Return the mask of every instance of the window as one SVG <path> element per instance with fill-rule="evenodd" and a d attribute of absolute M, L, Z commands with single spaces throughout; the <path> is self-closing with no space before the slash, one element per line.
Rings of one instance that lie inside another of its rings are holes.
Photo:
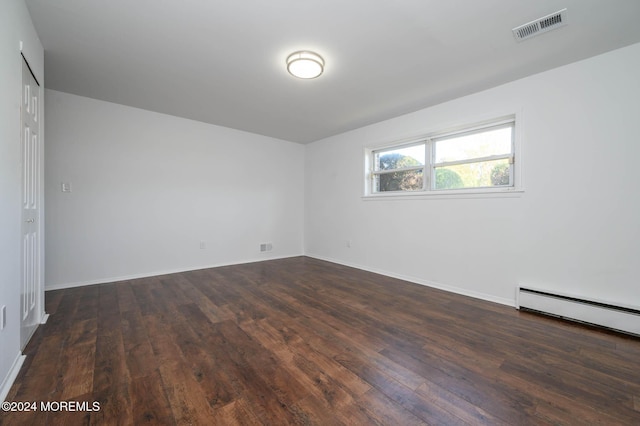
<path fill-rule="evenodd" d="M 374 184 L 375 192 L 402 191 L 409 191 L 422 190 L 424 186 L 425 144 L 422 143 L 417 145 L 394 148 L 378 151 L 374 151 Z"/>
<path fill-rule="evenodd" d="M 466 190 L 481 192 L 505 190 L 514 190 L 515 184 L 515 118 L 509 118 L 462 129 L 454 132 L 436 134 L 413 141 L 379 149 L 368 150 L 368 178 L 367 195 L 374 195 L 406 193 L 431 193 L 458 192 Z"/>

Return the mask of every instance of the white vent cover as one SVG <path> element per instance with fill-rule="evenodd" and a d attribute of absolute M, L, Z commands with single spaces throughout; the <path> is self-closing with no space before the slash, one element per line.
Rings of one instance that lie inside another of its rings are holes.
<path fill-rule="evenodd" d="M 559 11 L 512 29 L 513 35 L 517 41 L 522 41 L 530 38 L 566 25 L 566 14 L 567 10 L 566 8 Z"/>

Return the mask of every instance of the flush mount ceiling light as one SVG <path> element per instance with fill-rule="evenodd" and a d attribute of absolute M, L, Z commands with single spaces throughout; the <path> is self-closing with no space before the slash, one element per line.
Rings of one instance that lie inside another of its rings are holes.
<path fill-rule="evenodd" d="M 286 61 L 287 65 L 287 69 L 290 74 L 296 77 L 304 79 L 312 79 L 321 75 L 324 69 L 324 61 L 322 57 L 314 52 L 306 51 L 297 51 L 288 56 Z"/>

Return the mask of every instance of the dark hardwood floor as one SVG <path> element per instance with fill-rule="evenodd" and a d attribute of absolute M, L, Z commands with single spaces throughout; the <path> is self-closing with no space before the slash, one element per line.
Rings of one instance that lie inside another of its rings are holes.
<path fill-rule="evenodd" d="M 517 310 L 309 258 L 301 257 L 47 292 L 48 323 L 40 327 L 25 351 L 27 358 L 7 400 L 24 402 L 57 401 L 99 402 L 100 411 L 48 411 L 0 413 L 1 425 L 54 424 L 66 425 L 87 424 L 123 425 L 158 424 L 230 425 L 234 424 L 403 425 L 424 424 L 441 425 L 478 424 L 501 425 L 640 425 L 640 339 L 523 312 Z"/>

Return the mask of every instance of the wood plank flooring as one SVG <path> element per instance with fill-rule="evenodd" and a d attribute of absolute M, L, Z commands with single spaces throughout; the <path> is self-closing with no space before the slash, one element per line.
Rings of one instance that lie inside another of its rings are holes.
<path fill-rule="evenodd" d="M 640 339 L 545 317 L 310 258 L 300 257 L 47 292 L 45 301 L 50 321 L 39 329 L 25 351 L 27 358 L 7 401 L 75 401 L 101 404 L 99 411 L 47 411 L 0 413 L 1 425 L 73 425 L 80 424 L 119 425 L 161 424 L 166 425 L 285 425 L 289 424 L 346 425 L 635 425 L 640 424 Z"/>

